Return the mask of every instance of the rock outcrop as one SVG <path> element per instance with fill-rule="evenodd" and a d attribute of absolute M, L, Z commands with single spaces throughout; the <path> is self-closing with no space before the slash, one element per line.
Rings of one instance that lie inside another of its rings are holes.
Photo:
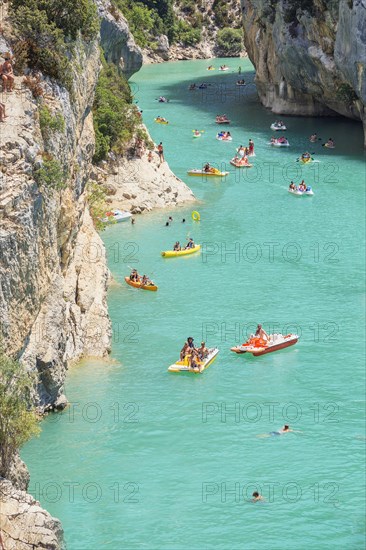
<path fill-rule="evenodd" d="M 140 49 L 136 44 L 125 19 L 120 11 L 114 7 L 112 3 L 108 0 L 95 0 L 101 20 L 101 26 L 100 30 L 101 44 L 107 61 L 116 65 L 127 78 L 131 76 L 141 68 L 142 64 L 142 53 Z"/>
<path fill-rule="evenodd" d="M 363 121 L 365 130 L 365 146 L 366 139 L 366 0 L 294 0 L 290 2 L 286 0 L 241 0 L 244 23 L 245 36 L 244 41 L 248 54 L 256 69 L 256 84 L 261 102 L 275 113 L 283 114 L 313 116 L 338 114 Z"/>
<path fill-rule="evenodd" d="M 173 207 L 196 200 L 190 188 L 170 170 L 167 162 L 160 163 L 157 151 L 152 152 L 150 158 L 147 151 L 143 151 L 141 157 L 137 156 L 129 159 L 123 158 L 116 159 L 115 163 L 110 163 L 107 170 L 95 168 L 92 176 L 98 183 L 102 185 L 108 195 L 107 200 L 111 208 L 117 208 L 130 211 L 137 214 L 157 208 Z"/>
<path fill-rule="evenodd" d="M 0 477 L 0 537 L 1 547 L 7 550 L 32 550 L 36 549 L 59 550 L 64 550 L 63 535 L 63 531 L 59 520 L 51 516 L 48 512 L 41 508 L 40 503 L 30 495 L 23 491 L 14 488 L 10 482 Z"/>

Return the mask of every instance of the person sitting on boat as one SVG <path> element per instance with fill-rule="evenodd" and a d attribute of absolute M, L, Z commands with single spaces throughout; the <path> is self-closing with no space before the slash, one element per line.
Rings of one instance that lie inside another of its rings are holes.
<path fill-rule="evenodd" d="M 256 338 L 259 338 L 265 341 L 269 341 L 269 336 L 264 330 L 261 324 L 258 324 L 255 335 Z"/>
<path fill-rule="evenodd" d="M 133 269 L 130 274 L 130 280 L 136 282 L 138 282 L 140 277 L 136 269 Z"/>
<path fill-rule="evenodd" d="M 205 345 L 205 342 L 201 342 L 201 345 L 197 350 L 198 355 L 201 361 L 206 358 L 208 354 L 208 350 Z"/>
<path fill-rule="evenodd" d="M 180 243 L 181 242 L 177 241 L 174 246 L 173 249 L 173 251 L 180 251 L 181 249 Z"/>
<path fill-rule="evenodd" d="M 334 142 L 332 138 L 329 138 L 325 145 L 332 148 L 334 147 Z"/>
<path fill-rule="evenodd" d="M 194 135 L 197 136 L 201 135 L 200 134 L 200 133 L 196 128 L 194 131 Z"/>
<path fill-rule="evenodd" d="M 306 185 L 304 181 L 305 180 L 302 180 L 298 187 L 299 191 L 303 192 L 306 191 Z"/>
<path fill-rule="evenodd" d="M 316 142 L 318 138 L 317 137 L 317 133 L 315 133 L 311 135 L 309 139 L 310 139 L 311 142 Z"/>
<path fill-rule="evenodd" d="M 287 139 L 283 136 L 282 136 L 278 139 L 278 143 L 286 143 L 287 141 Z"/>
<path fill-rule="evenodd" d="M 254 152 L 254 143 L 252 139 L 249 139 L 249 155 L 253 154 Z"/>
<path fill-rule="evenodd" d="M 228 132 L 226 132 L 225 139 L 231 138 L 231 134 L 228 130 Z"/>
<path fill-rule="evenodd" d="M 212 169 L 209 163 L 206 163 L 204 167 L 204 172 L 208 173 L 212 171 Z"/>
<path fill-rule="evenodd" d="M 212 70 L 215 68 L 211 65 L 209 66 L 208 66 L 207 70 Z"/>
<path fill-rule="evenodd" d="M 191 356 L 195 350 L 194 344 L 194 340 L 192 337 L 188 337 L 186 342 L 185 342 L 183 347 L 180 353 L 180 360 L 183 361 L 186 356 L 186 355 L 190 354 Z"/>
<path fill-rule="evenodd" d="M 196 84 L 194 83 L 189 86 L 189 90 L 195 90 L 196 88 Z"/>
<path fill-rule="evenodd" d="M 272 135 L 270 142 L 272 144 L 273 144 L 277 143 L 277 139 L 273 136 Z"/>
<path fill-rule="evenodd" d="M 194 244 L 193 238 L 189 238 L 189 240 L 187 244 L 184 249 L 187 250 L 187 249 L 191 249 L 195 247 L 195 242 Z"/>
<path fill-rule="evenodd" d="M 302 154 L 301 158 L 304 159 L 310 159 L 311 157 L 310 153 L 308 152 L 306 152 Z"/>
<path fill-rule="evenodd" d="M 289 189 L 291 190 L 295 190 L 293 191 L 297 190 L 297 188 L 294 182 L 292 180 L 289 186 Z"/>
<path fill-rule="evenodd" d="M 202 83 L 199 85 L 199 89 L 207 89 L 207 85 L 206 83 Z"/>
<path fill-rule="evenodd" d="M 141 279 L 141 284 L 145 286 L 152 284 L 151 280 L 144 274 Z"/>
<path fill-rule="evenodd" d="M 244 156 L 245 154 L 246 148 L 244 148 L 241 144 L 237 151 L 240 156 Z"/>

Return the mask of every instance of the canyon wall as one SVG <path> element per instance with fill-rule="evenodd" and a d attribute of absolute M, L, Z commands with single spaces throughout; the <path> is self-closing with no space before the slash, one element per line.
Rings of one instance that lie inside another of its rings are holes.
<path fill-rule="evenodd" d="M 244 39 L 246 50 L 256 70 L 256 84 L 261 102 L 275 113 L 282 114 L 312 116 L 338 114 L 362 121 L 366 130 L 366 0 L 294 0 L 290 2 L 286 0 L 241 0 L 244 25 Z"/>

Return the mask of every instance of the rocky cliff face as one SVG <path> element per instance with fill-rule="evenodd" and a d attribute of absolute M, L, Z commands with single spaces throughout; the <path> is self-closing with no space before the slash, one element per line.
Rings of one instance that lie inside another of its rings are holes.
<path fill-rule="evenodd" d="M 248 54 L 256 69 L 256 82 L 259 96 L 263 104 L 275 113 L 301 115 L 330 115 L 338 114 L 363 121 L 365 131 L 365 146 L 366 139 L 366 0 L 270 0 L 241 0 L 245 33 L 244 41 Z"/>
<path fill-rule="evenodd" d="M 128 78 L 142 67 L 142 53 L 139 47 L 136 45 L 127 23 L 121 12 L 113 8 L 110 0 L 95 0 L 101 20 L 101 26 L 100 31 L 101 43 L 105 57 L 108 62 L 116 65 L 124 74 Z"/>
<path fill-rule="evenodd" d="M 65 406 L 67 400 L 62 394 L 68 363 L 84 356 L 104 356 L 109 352 L 111 331 L 106 301 L 106 293 L 109 276 L 103 244 L 92 223 L 86 199 L 86 185 L 90 176 L 95 140 L 91 113 L 100 66 L 99 39 L 87 45 L 80 40 L 75 46 L 72 78 L 73 93 L 40 75 L 39 85 L 44 93 L 39 101 L 23 83 L 23 77 L 16 77 L 14 92 L 1 94 L 0 101 L 5 105 L 7 118 L 0 128 L 0 332 L 6 352 L 16 356 L 39 374 L 38 394 L 35 398 L 40 412 Z M 18 458 L 9 472 L 9 480 L 0 479 L 0 541 L 7 549 L 28 550 L 35 548 L 62 549 L 63 545 L 61 523 L 53 518 L 26 492 L 30 477 L 25 466 Z M 126 44 L 118 50 L 118 63 L 125 73 L 130 74 L 141 66 L 141 56 L 126 28 L 119 27 L 115 32 L 114 41 Z M 36 181 L 35 172 L 50 155 L 56 160 L 65 177 L 62 190 Z M 7 14 L 7 4 L 1 3 L 0 63 L 4 52 L 11 51 L 12 30 Z M 42 109 L 64 121 L 57 130 L 48 128 L 40 119 Z"/>

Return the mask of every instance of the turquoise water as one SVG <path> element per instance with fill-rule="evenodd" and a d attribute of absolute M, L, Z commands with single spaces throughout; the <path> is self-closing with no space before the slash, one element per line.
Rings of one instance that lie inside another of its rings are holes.
<path fill-rule="evenodd" d="M 364 317 L 364 290 L 365 180 L 361 125 L 348 120 L 284 117 L 291 148 L 274 150 L 268 145 L 274 116 L 260 105 L 251 84 L 240 95 L 235 85 L 238 60 L 225 60 L 232 72 L 206 72 L 208 61 L 183 62 L 144 67 L 133 79 L 132 88 L 155 142 L 163 141 L 169 166 L 192 187 L 199 201 L 200 223 L 191 221 L 192 206 L 138 217 L 135 226 L 124 224 L 111 227 L 103 235 L 115 283 L 108 294 L 114 335 L 111 363 L 88 360 L 70 369 L 66 392 L 73 405 L 62 414 L 49 416 L 44 422 L 41 437 L 28 443 L 22 454 L 31 471 L 31 491 L 50 512 L 62 520 L 69 550 L 100 549 L 294 549 L 363 548 L 364 542 Z M 243 341 L 260 321 L 268 331 L 299 332 L 299 344 L 287 350 L 257 358 L 232 354 L 229 347 Z M 174 375 L 166 372 L 189 334 L 221 349 L 216 362 L 202 375 Z M 186 171 L 208 161 L 224 168 L 239 144 L 255 141 L 254 169 L 241 172 L 232 170 L 227 179 L 188 178 Z M 159 287 L 158 293 L 140 292 L 125 285 L 123 278 L 131 266 L 152 275 Z M 201 255 L 167 260 L 159 252 L 190 236 L 204 246 Z M 215 141 L 214 115 L 225 112 L 231 119 L 232 144 Z M 286 192 L 289 179 L 303 179 L 314 188 L 314 197 L 295 197 Z M 311 132 L 335 139 L 336 150 L 330 151 L 306 141 Z M 307 148 L 318 162 L 301 169 L 295 159 Z M 188 84 L 205 81 L 212 83 L 210 93 L 188 92 Z M 281 437 L 263 437 L 286 423 L 298 431 Z M 255 76 L 250 63 L 240 60 L 248 83 Z M 265 497 L 265 502 L 248 502 L 256 488 Z M 169 119 L 168 127 L 152 123 L 157 114 Z M 154 98 L 165 94 L 172 102 L 161 106 Z M 192 139 L 192 129 L 206 130 L 199 140 Z M 170 227 L 164 227 L 169 214 L 175 219 Z"/>

